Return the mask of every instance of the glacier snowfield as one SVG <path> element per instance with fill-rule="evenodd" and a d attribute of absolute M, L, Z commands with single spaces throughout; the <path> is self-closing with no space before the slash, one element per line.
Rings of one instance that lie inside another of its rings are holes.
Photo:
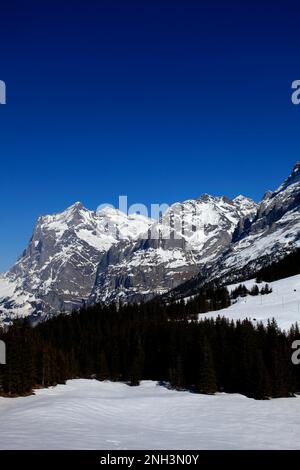
<path fill-rule="evenodd" d="M 300 449 L 300 397 L 276 399 L 268 401 L 256 401 L 237 394 L 218 394 L 214 396 L 208 396 L 170 390 L 151 381 L 143 381 L 140 387 L 130 387 L 125 384 L 78 379 L 56 387 L 36 391 L 36 395 L 18 398 L 0 398 L 0 449 L 71 449 L 119 450 L 146 449 L 215 449 Z"/>

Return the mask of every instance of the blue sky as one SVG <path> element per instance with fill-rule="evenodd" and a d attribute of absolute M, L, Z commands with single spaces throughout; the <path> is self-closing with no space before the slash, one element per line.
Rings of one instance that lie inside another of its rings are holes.
<path fill-rule="evenodd" d="M 186 0 L 182 1 L 148 0 L 141 1 L 89 0 L 27 2 L 10 0 L 1 2 L 0 59 L 0 78 L 7 84 L 7 104 L 0 107 L 0 147 L 1 169 L 0 199 L 1 219 L 0 242 L 0 271 L 11 265 L 26 246 L 36 219 L 39 215 L 59 211 L 78 200 L 93 210 L 102 202 L 117 204 L 119 194 L 128 194 L 129 203 L 170 203 L 206 193 L 233 196 L 242 193 L 258 200 L 264 191 L 281 183 L 300 156 L 300 108 L 291 104 L 291 82 L 300 78 L 299 48 L 300 44 L 299 7 L 296 1 L 248 1 Z"/>

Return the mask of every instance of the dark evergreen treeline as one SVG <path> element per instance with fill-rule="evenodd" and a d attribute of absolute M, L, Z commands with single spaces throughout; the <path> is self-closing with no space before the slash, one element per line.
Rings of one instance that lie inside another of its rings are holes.
<path fill-rule="evenodd" d="M 255 326 L 248 321 L 233 323 L 223 318 L 196 320 L 193 315 L 205 296 L 208 304 L 227 302 L 227 295 L 219 291 L 209 302 L 208 293 L 193 299 L 186 306 L 182 303 L 167 305 L 157 302 L 128 306 L 93 306 L 67 316 L 62 314 L 33 328 L 27 320 L 18 320 L 5 332 L 1 331 L 0 336 L 7 344 L 7 366 L 0 366 L 0 388 L 2 394 L 13 396 L 31 393 L 34 388 L 54 385 L 76 377 L 127 381 L 130 385 L 138 385 L 141 379 L 162 381 L 177 389 L 188 389 L 197 393 L 212 393 L 219 391 L 240 393 L 259 399 L 288 396 L 300 389 L 300 376 L 297 366 L 293 366 L 291 360 L 291 344 L 294 339 L 299 339 L 299 332 L 296 327 L 288 334 L 281 333 L 273 320 L 267 327 Z"/>
<path fill-rule="evenodd" d="M 256 273 L 257 281 L 260 282 L 271 282 L 295 275 L 300 274 L 300 249 L 299 249 L 292 253 L 291 253 L 280 260 L 272 263 L 270 265 L 263 268 Z"/>
<path fill-rule="evenodd" d="M 239 297 L 245 297 L 248 295 L 255 296 L 262 295 L 266 295 L 272 293 L 272 288 L 267 284 L 266 284 L 261 288 L 260 289 L 256 283 L 250 290 L 243 284 L 241 284 L 231 291 L 230 298 L 234 300 L 238 298 Z"/>
<path fill-rule="evenodd" d="M 230 295 L 226 287 L 218 287 L 212 284 L 200 289 L 197 294 L 192 296 L 187 300 L 183 300 L 172 303 L 168 305 L 168 314 L 173 316 L 178 314 L 181 318 L 183 314 L 185 315 L 190 315 L 209 312 L 210 311 L 215 311 L 226 308 L 231 305 Z"/>

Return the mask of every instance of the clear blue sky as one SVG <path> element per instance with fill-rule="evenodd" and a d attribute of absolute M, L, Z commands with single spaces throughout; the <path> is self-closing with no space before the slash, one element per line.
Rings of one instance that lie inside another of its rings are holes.
<path fill-rule="evenodd" d="M 276 187 L 300 157 L 300 108 L 292 105 L 290 99 L 292 81 L 300 78 L 299 1 L 167 0 L 113 0 L 25 1 L 4 0 L 0 6 L 1 23 L 0 36 L 0 79 L 7 83 L 7 105 L 0 106 L 1 214 L 0 247 L 0 270 L 7 269 L 26 246 L 38 215 L 60 211 L 79 199 L 92 210 L 104 202 L 116 203 L 119 194 L 127 194 L 130 203 L 169 203 L 207 193 L 232 196 L 242 193 L 258 200 L 266 189 Z"/>

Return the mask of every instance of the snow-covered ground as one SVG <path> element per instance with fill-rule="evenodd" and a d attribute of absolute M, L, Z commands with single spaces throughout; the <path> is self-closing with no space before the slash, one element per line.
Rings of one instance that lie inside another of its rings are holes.
<path fill-rule="evenodd" d="M 244 298 L 239 298 L 237 302 L 228 308 L 207 314 L 204 317 L 216 317 L 219 315 L 235 320 L 248 318 L 254 322 L 261 321 L 266 324 L 268 319 L 275 318 L 280 328 L 288 330 L 292 324 L 300 323 L 300 275 L 296 275 L 288 278 L 273 282 L 267 284 L 274 290 L 271 294 L 260 296 L 248 296 Z M 255 283 L 255 280 L 241 282 L 250 290 Z M 240 284 L 234 284 L 226 287 L 231 291 Z M 260 289 L 264 287 L 265 283 L 257 284 Z"/>
<path fill-rule="evenodd" d="M 0 398 L 0 449 L 130 449 L 296 449 L 300 449 L 300 398 L 276 399 L 268 401 L 257 401 L 238 395 L 217 394 L 216 396 L 207 396 L 169 390 L 150 381 L 142 382 L 142 386 L 133 388 L 121 383 L 101 382 L 82 379 L 70 381 L 65 385 L 37 391 L 35 396 L 11 399 L 7 398 Z"/>

